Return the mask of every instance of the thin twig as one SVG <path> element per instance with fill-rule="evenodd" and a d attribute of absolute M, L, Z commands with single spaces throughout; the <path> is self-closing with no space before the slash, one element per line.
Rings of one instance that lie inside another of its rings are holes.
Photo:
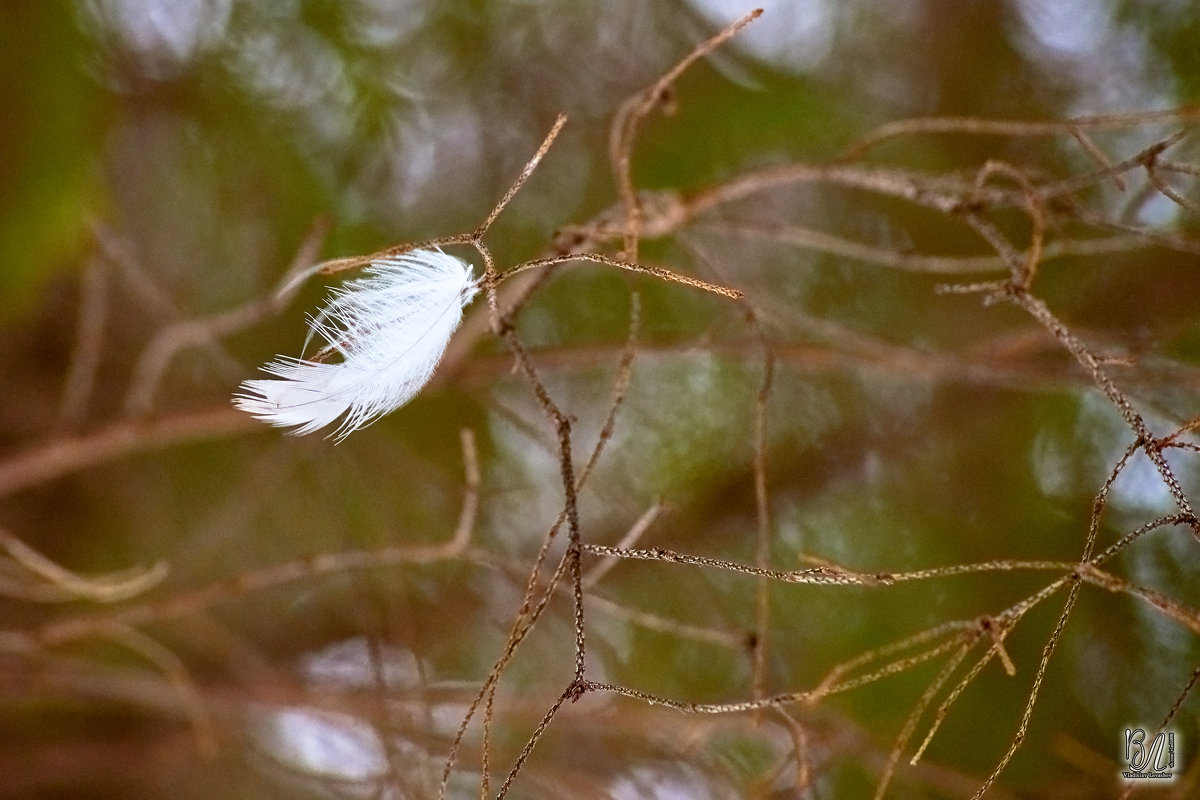
<path fill-rule="evenodd" d="M 755 9 L 744 15 L 715 35 L 695 46 L 692 51 L 648 87 L 625 101 L 614 116 L 610 129 L 609 142 L 609 156 L 624 213 L 624 244 L 621 256 L 625 260 L 634 261 L 638 260 L 638 245 L 641 233 L 641 210 L 632 176 L 632 159 L 636 138 L 642 121 L 669 96 L 672 85 L 687 68 L 728 41 L 763 13 L 763 9 Z"/>
<path fill-rule="evenodd" d="M 795 583 L 829 585 L 848 585 L 870 586 L 891 583 L 892 574 L 871 574 L 855 572 L 835 566 L 822 566 L 809 569 L 788 571 L 762 568 L 714 558 L 685 554 L 659 547 L 640 549 L 627 549 L 604 545 L 585 543 L 582 547 L 583 552 L 595 555 L 610 556 L 641 560 L 649 560 L 709 567 L 769 578 L 785 583 Z"/>
<path fill-rule="evenodd" d="M 1068 619 L 1078 598 L 1081 583 L 1077 581 L 1072 583 L 1068 596 L 1055 628 L 1045 645 L 1032 686 L 1029 692 L 1018 728 L 1010 743 L 1009 747 L 975 794 L 972 800 L 980 800 L 1004 770 L 1025 739 L 1034 707 L 1038 698 L 1051 657 L 1060 641 Z"/>
<path fill-rule="evenodd" d="M 13 562 L 26 570 L 30 576 L 41 581 L 46 589 L 52 590 L 40 599 L 52 601 L 85 600 L 100 603 L 115 603 L 140 595 L 161 582 L 168 574 L 168 564 L 162 560 L 147 569 L 133 569 L 118 573 L 97 577 L 80 576 L 48 558 L 16 537 L 0 528 L 0 545 Z"/>
<path fill-rule="evenodd" d="M 952 133 L 1009 137 L 1042 137 L 1087 130 L 1120 130 L 1154 123 L 1200 119 L 1200 106 L 1185 106 L 1181 108 L 1116 114 L 1082 116 L 1062 121 L 999 120 L 975 117 L 922 117 L 887 123 L 856 141 L 842 153 L 845 160 L 854 160 L 862 157 L 870 149 L 887 140 L 901 136 Z"/>
<path fill-rule="evenodd" d="M 183 661 L 169 649 L 148 636 L 132 628 L 119 625 L 109 625 L 100 632 L 106 637 L 123 645 L 141 656 L 161 670 L 176 693 L 193 726 L 199 751 L 206 758 L 215 757 L 218 751 L 218 739 L 215 725 L 205 706 L 202 695 Z"/>
<path fill-rule="evenodd" d="M 60 424 L 69 427 L 76 425 L 84 418 L 91 397 L 96 375 L 103 355 L 104 328 L 108 310 L 108 280 L 104 260 L 92 255 L 85 264 L 80 281 L 80 295 L 74 346 L 72 348 L 58 413 Z"/>
<path fill-rule="evenodd" d="M 631 548 L 638 542 L 643 534 L 654 524 L 664 507 L 661 503 L 654 503 L 634 523 L 615 546 L 621 549 Z M 600 560 L 597 564 L 585 573 L 583 581 L 584 587 L 589 589 L 593 587 L 619 563 L 619 559 L 614 557 Z"/>
<path fill-rule="evenodd" d="M 528 161 L 525 167 L 509 189 L 492 210 L 484 221 L 473 233 L 473 238 L 477 240 L 482 239 L 503 210 L 530 177 L 557 137 L 567 119 L 566 114 L 559 114 L 554 123 L 533 157 Z"/>
<path fill-rule="evenodd" d="M 303 278 L 314 270 L 313 265 L 332 224 L 330 217 L 319 217 L 310 227 L 302 239 L 289 267 L 276 286 L 266 293 L 234 308 L 207 316 L 175 321 L 161 328 L 143 350 L 134 368 L 125 397 L 125 412 L 133 417 L 148 414 L 153 408 L 158 387 L 173 358 L 184 348 L 204 346 L 279 313 L 291 299 Z"/>
<path fill-rule="evenodd" d="M 775 359 L 770 344 L 751 306 L 747 305 L 747 316 L 759 339 L 763 358 L 763 376 L 755 398 L 753 474 L 755 493 L 756 529 L 755 567 L 766 570 L 771 562 L 772 520 L 767 480 L 768 460 L 768 407 L 774 382 Z M 757 700 L 766 695 L 766 659 L 769 642 L 770 618 L 770 582 L 766 575 L 760 575 L 756 581 L 754 615 L 754 638 L 752 654 L 752 697 Z"/>
<path fill-rule="evenodd" d="M 501 279 L 506 279 L 511 276 L 533 269 L 543 269 L 550 266 L 576 261 L 589 261 L 637 273 L 644 273 L 666 280 L 689 286 L 732 299 L 740 299 L 744 294 L 739 290 L 717 285 L 689 276 L 676 273 L 661 267 L 614 259 L 600 253 L 591 253 L 585 252 L 545 257 L 526 262 L 502 274 Z"/>
<path fill-rule="evenodd" d="M 0 497 L 31 487 L 40 485 L 76 471 L 139 453 L 156 450 L 188 442 L 234 435 L 261 428 L 251 417 L 223 404 L 220 408 L 177 413 L 155 419 L 120 422 L 84 433 L 59 435 L 29 448 L 0 462 Z"/>

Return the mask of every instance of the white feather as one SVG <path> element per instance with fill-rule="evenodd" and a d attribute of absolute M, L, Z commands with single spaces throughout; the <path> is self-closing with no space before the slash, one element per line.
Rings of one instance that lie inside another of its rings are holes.
<path fill-rule="evenodd" d="M 308 434 L 342 419 L 334 434 L 340 438 L 407 403 L 430 379 L 477 288 L 468 264 L 439 250 L 420 250 L 373 262 L 363 278 L 354 280 L 333 291 L 325 306 L 310 321 L 309 341 L 315 336 L 324 343 L 320 360 L 280 357 L 261 368 L 276 378 L 245 381 L 232 401 L 239 408 L 274 426 L 295 427 L 295 434 Z M 324 355 L 338 356 L 336 361 L 325 361 Z"/>

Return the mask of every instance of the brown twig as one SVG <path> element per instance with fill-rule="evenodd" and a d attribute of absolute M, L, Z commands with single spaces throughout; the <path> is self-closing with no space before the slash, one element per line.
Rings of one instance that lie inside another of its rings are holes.
<path fill-rule="evenodd" d="M 59 407 L 59 423 L 67 427 L 73 427 L 82 421 L 92 394 L 95 379 L 103 353 L 105 320 L 108 312 L 109 293 L 105 262 L 97 256 L 87 259 L 80 281 L 80 297 L 75 339 L 71 354 Z"/>
<path fill-rule="evenodd" d="M 309 273 L 332 224 L 331 217 L 321 217 L 314 222 L 303 237 L 288 269 L 275 287 L 267 293 L 234 308 L 208 316 L 175 321 L 161 328 L 143 350 L 134 368 L 126 394 L 125 409 L 130 416 L 142 416 L 152 411 L 158 387 L 173 358 L 184 348 L 204 346 L 279 313 L 291 299 L 302 278 Z"/>
<path fill-rule="evenodd" d="M 155 419 L 120 422 L 95 430 L 77 434 L 61 434 L 7 458 L 0 465 L 0 497 L 31 487 L 44 484 L 69 473 L 139 453 L 152 451 L 184 443 L 240 434 L 260 428 L 249 416 L 228 407 L 222 406 L 215 409 L 177 413 Z"/>
<path fill-rule="evenodd" d="M 674 83 L 692 64 L 710 53 L 735 36 L 763 13 L 763 9 L 755 9 L 739 18 L 717 34 L 701 43 L 647 88 L 630 97 L 620 106 L 611 123 L 609 139 L 609 156 L 624 213 L 624 244 L 621 256 L 623 260 L 634 261 L 638 260 L 638 245 L 641 233 L 642 214 L 632 175 L 632 157 L 637 136 L 643 120 L 668 97 Z"/>
<path fill-rule="evenodd" d="M 1067 120 L 1000 120 L 976 117 L 920 117 L 888 123 L 857 140 L 845 150 L 842 157 L 846 160 L 855 160 L 865 155 L 868 150 L 889 139 L 904 136 L 954 133 L 970 135 L 988 135 L 1008 138 L 1054 136 L 1079 131 L 1120 130 L 1152 124 L 1200 119 L 1200 106 L 1186 106 L 1181 108 L 1116 114 L 1082 116 Z"/>

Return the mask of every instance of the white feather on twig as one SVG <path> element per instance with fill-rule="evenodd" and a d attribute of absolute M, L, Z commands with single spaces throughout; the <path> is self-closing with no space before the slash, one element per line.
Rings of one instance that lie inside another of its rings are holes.
<path fill-rule="evenodd" d="M 407 403 L 429 381 L 462 317 L 462 311 L 479 290 L 468 264 L 439 250 L 419 250 L 372 262 L 365 275 L 334 290 L 326 304 L 310 322 L 309 342 L 315 337 L 325 344 L 313 358 L 280 357 L 261 368 L 275 378 L 246 380 L 232 400 L 237 407 L 272 425 L 295 428 L 297 434 L 311 433 L 342 419 L 334 434 L 338 439 Z"/>

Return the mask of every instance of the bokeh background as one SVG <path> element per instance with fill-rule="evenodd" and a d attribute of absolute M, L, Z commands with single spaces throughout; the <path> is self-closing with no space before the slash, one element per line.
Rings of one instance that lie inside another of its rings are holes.
<path fill-rule="evenodd" d="M 102 603 L 29 590 L 29 561 L 5 559 L 0 577 L 0 796 L 33 798 L 434 797 L 455 727 L 501 649 L 534 556 L 563 503 L 554 436 L 503 344 L 483 330 L 416 401 L 344 442 L 284 436 L 231 410 L 229 395 L 275 353 L 295 353 L 325 285 L 313 279 L 284 304 L 269 300 L 289 265 L 469 231 L 487 215 L 562 111 L 569 121 L 545 160 L 487 236 L 502 268 L 551 251 L 556 231 L 594 219 L 618 200 L 609 157 L 609 123 L 620 104 L 749 7 L 722 1 L 333 0 L 8 0 L 0 5 L 0 382 L 0 529 L 85 577 L 167 565 L 167 576 L 134 596 Z M 804 184 L 750 198 L 640 248 L 643 260 L 745 290 L 747 304 L 586 264 L 563 268 L 535 288 L 517 330 L 553 396 L 574 419 L 580 464 L 602 430 L 637 288 L 641 305 L 636 358 L 611 439 L 580 499 L 584 540 L 613 545 L 651 510 L 642 543 L 747 563 L 756 560 L 755 425 L 768 341 L 776 370 L 766 407 L 771 563 L 795 570 L 808 554 L 864 571 L 896 571 L 1000 559 L 1079 559 L 1094 495 L 1132 438 L 1119 416 L 1051 337 L 1017 309 L 934 292 L 949 277 L 889 269 L 746 233 L 752 226 L 800 225 L 905 254 L 988 255 L 986 244 L 958 221 L 886 197 Z M 1200 7 L 1190 0 L 800 0 L 765 3 L 765 16 L 679 79 L 666 110 L 647 119 L 633 156 L 638 187 L 687 195 L 772 164 L 834 162 L 849 144 L 889 120 L 942 114 L 1037 120 L 1182 107 L 1200 96 Z M 688 716 L 611 696 L 587 696 L 557 717 L 512 788 L 512 797 L 870 797 L 895 736 L 939 667 L 934 662 L 793 712 L 791 727 L 771 715 Z M 1048 671 L 1027 740 L 993 792 L 996 797 L 1115 797 L 1124 728 L 1158 724 L 1200 661 L 1198 630 L 1128 596 L 1086 587 Z M 1176 244 L 1055 260 L 1042 271 L 1037 292 L 1111 367 L 1160 435 L 1200 414 L 1200 278 L 1196 218 L 1161 196 L 1135 204 L 1127 224 L 1176 236 Z M 597 580 L 588 616 L 589 676 L 688 702 L 732 702 L 751 696 L 758 583 L 751 577 L 663 563 L 626 562 Z M 812 688 L 839 663 L 947 620 L 996 613 L 1048 583 L 1047 573 L 995 573 L 865 589 L 772 585 L 764 665 L 768 693 Z M 1059 596 L 1032 611 L 1007 641 L 1016 676 L 991 663 L 956 702 L 919 768 L 899 770 L 889 797 L 969 797 L 1008 747 L 1062 600 Z M 572 672 L 571 605 L 559 597 L 506 673 L 497 702 L 492 770 L 500 780 Z M 1000 158 L 1040 176 L 1071 176 L 1096 166 L 1069 135 L 1036 138 L 919 135 L 884 143 L 869 160 L 952 177 Z M 482 479 L 470 553 L 425 564 L 391 563 L 255 583 L 259 571 L 321 554 L 446 542 L 457 526 L 465 483 L 461 429 L 474 433 Z M 1164 594 L 1195 618 L 1197 541 L 1172 527 L 1123 552 L 1113 570 Z M 1135 459 L 1115 486 L 1101 532 L 1102 545 L 1174 507 L 1148 461 Z M 1095 135 L 1112 160 L 1125 159 L 1184 124 L 1142 124 Z M 1196 781 L 1196 701 L 1177 713 L 1179 797 Z M 478 728 L 473 728 L 450 795 L 478 796 Z M 1086 200 L 1115 216 L 1136 189 L 1100 188 Z M 1199 476 L 1184 452 L 1171 456 L 1189 492 Z M 145 617 L 106 623 L 119 608 L 145 609 Z M 1174 155 L 1198 155 L 1186 138 Z"/>

